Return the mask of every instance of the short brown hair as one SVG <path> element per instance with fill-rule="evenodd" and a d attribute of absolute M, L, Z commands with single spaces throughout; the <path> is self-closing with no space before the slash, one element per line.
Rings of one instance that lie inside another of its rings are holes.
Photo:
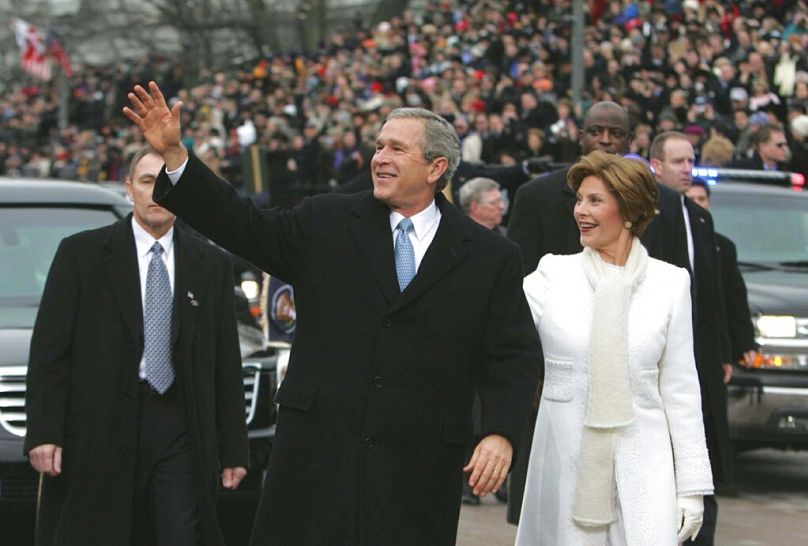
<path fill-rule="evenodd" d="M 154 150 L 150 145 L 145 145 L 132 153 L 127 172 L 127 178 L 132 181 L 134 181 L 134 175 L 136 167 L 140 160 L 146 156 L 152 154 L 161 157 L 159 153 Z"/>
<path fill-rule="evenodd" d="M 690 142 L 683 133 L 676 131 L 666 131 L 657 135 L 652 142 L 649 152 L 650 159 L 656 159 L 661 161 L 665 161 L 665 144 L 670 140 L 684 140 Z"/>
<path fill-rule="evenodd" d="M 637 237 L 641 236 L 658 212 L 659 196 L 658 188 L 648 166 L 641 160 L 625 158 L 598 150 L 584 156 L 571 167 L 567 175 L 567 183 L 576 193 L 585 177 L 593 176 L 602 180 L 617 199 L 619 212 L 623 219 L 631 222 L 630 232 Z"/>

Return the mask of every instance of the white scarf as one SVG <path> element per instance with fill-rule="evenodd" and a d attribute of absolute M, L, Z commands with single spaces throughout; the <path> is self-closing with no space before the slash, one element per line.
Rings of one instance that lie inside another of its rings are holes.
<path fill-rule="evenodd" d="M 585 248 L 582 255 L 585 274 L 594 292 L 593 315 L 590 342 L 590 371 L 588 403 L 581 448 L 572 518 L 581 526 L 606 526 L 616 519 L 615 501 L 616 485 L 614 470 L 614 457 L 617 429 L 633 422 L 634 418 L 628 362 L 628 320 L 632 292 L 644 278 L 648 265 L 648 253 L 635 236 L 625 267 L 618 274 L 607 274 L 607 266 L 596 249 Z"/>

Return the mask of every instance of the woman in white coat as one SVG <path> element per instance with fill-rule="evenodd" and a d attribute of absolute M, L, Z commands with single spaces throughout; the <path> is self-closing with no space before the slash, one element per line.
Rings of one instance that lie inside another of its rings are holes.
<path fill-rule="evenodd" d="M 697 535 L 702 523 L 702 496 L 714 492 L 703 427 L 699 387 L 693 352 L 689 280 L 687 271 L 649 257 L 638 239 L 656 214 L 658 189 L 647 166 L 640 161 L 594 151 L 570 169 L 567 181 L 578 196 L 574 212 L 584 251 L 571 256 L 546 255 L 523 283 L 541 339 L 545 360 L 545 376 L 516 542 L 518 546 L 584 546 L 588 545 L 671 546 Z"/>

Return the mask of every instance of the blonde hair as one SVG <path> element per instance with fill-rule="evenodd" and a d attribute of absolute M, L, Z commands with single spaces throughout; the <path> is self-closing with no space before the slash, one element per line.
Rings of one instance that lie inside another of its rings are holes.
<path fill-rule="evenodd" d="M 700 161 L 700 165 L 720 167 L 731 161 L 735 152 L 735 146 L 730 140 L 722 136 L 714 136 L 707 140 L 703 146 Z"/>
<path fill-rule="evenodd" d="M 618 209 L 623 220 L 631 222 L 630 232 L 637 237 L 641 236 L 658 212 L 659 198 L 658 188 L 648 166 L 640 160 L 625 158 L 598 150 L 587 154 L 571 167 L 567 175 L 567 183 L 576 193 L 585 177 L 594 176 L 603 181 L 618 202 Z"/>

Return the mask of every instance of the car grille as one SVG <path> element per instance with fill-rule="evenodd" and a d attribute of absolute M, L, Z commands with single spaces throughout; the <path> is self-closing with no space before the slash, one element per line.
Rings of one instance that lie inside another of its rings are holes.
<path fill-rule="evenodd" d="M 18 436 L 24 436 L 26 419 L 24 409 L 26 367 L 20 366 L 0 367 L 0 426 L 12 434 Z"/>
<path fill-rule="evenodd" d="M 13 435 L 23 437 L 26 432 L 26 418 L 24 410 L 26 385 L 25 384 L 27 367 L 0 367 L 0 426 Z M 245 406 L 245 420 L 248 425 L 253 421 L 256 412 L 261 372 L 260 364 L 245 362 L 243 366 L 243 371 Z"/>
<path fill-rule="evenodd" d="M 258 396 L 261 377 L 261 368 L 260 364 L 245 362 L 243 365 L 244 391 L 245 405 L 245 417 L 248 427 L 252 422 L 256 413 L 256 409 L 258 401 Z"/>

